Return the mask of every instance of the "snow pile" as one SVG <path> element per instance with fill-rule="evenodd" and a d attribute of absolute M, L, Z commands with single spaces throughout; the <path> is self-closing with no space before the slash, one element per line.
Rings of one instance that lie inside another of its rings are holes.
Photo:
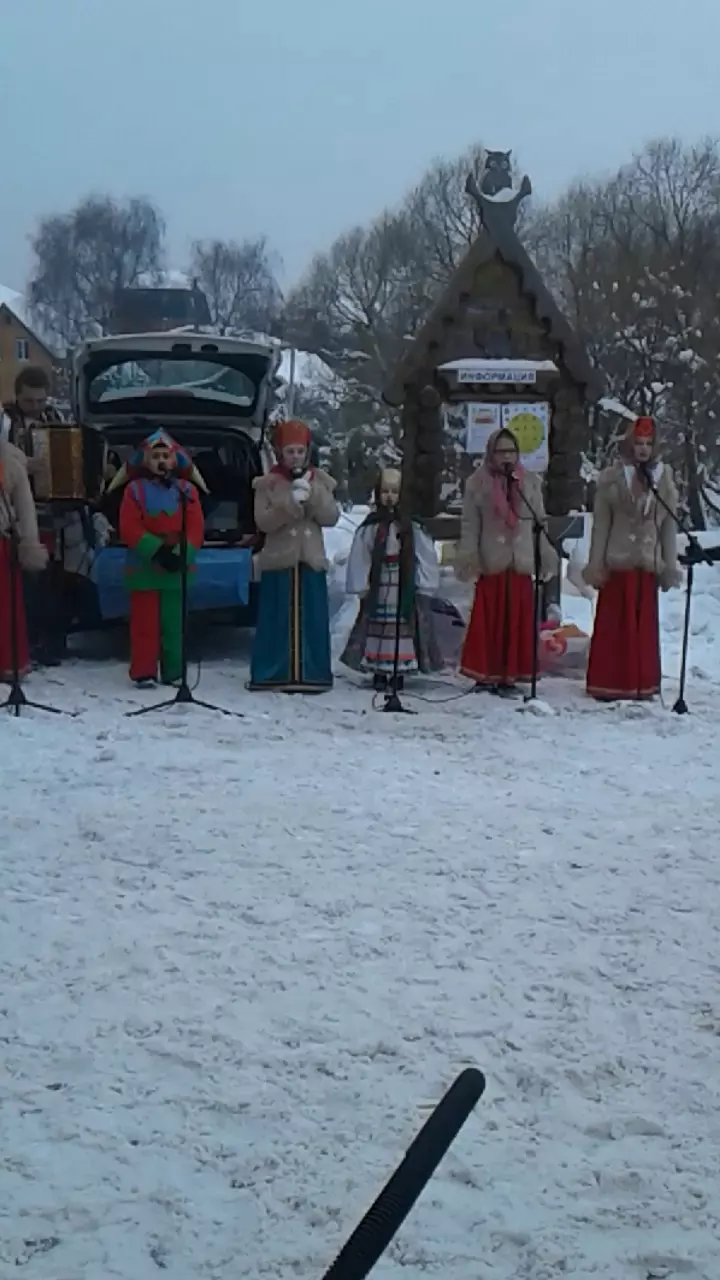
<path fill-rule="evenodd" d="M 295 351 L 295 368 L 294 372 L 295 384 L 311 390 L 323 390 L 337 382 L 337 377 L 326 363 L 317 355 L 301 351 Z M 284 349 L 277 375 L 285 382 L 290 383 L 292 370 L 292 358 L 290 350 Z"/>

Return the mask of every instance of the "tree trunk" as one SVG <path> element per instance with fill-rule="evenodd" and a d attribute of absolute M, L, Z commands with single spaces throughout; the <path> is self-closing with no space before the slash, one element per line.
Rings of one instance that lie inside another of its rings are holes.
<path fill-rule="evenodd" d="M 699 477 L 694 432 L 692 426 L 687 426 L 684 433 L 685 466 L 687 489 L 687 506 L 691 527 L 695 531 L 702 531 L 706 529 L 706 524 L 702 494 L 702 490 Z"/>

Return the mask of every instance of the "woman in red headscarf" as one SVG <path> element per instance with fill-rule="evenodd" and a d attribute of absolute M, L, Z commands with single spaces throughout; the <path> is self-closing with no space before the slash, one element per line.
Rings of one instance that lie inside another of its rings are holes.
<path fill-rule="evenodd" d="M 544 526 L 545 518 L 541 478 L 520 466 L 518 442 L 512 432 L 504 428 L 490 436 L 483 463 L 467 481 L 464 497 L 461 539 L 455 569 L 460 580 L 476 581 L 473 607 L 461 655 L 460 670 L 480 687 L 504 696 L 512 695 L 517 683 L 528 683 L 532 678 L 534 611 L 533 583 L 534 559 L 533 513 Z M 541 539 L 541 575 L 547 581 L 557 572 L 557 556 L 547 537 Z"/>
<path fill-rule="evenodd" d="M 255 522 L 266 539 L 255 560 L 260 572 L 258 615 L 253 647 L 250 690 L 272 689 L 292 693 L 318 693 L 333 687 L 327 584 L 327 563 L 322 529 L 336 525 L 340 512 L 333 496 L 336 482 L 326 473 L 310 465 L 311 433 L 305 424 L 294 420 L 280 423 L 275 429 L 273 442 L 278 462 L 268 474 L 255 480 Z"/>
<path fill-rule="evenodd" d="M 650 699 L 661 692 L 661 664 L 658 607 L 658 586 L 665 591 L 680 584 L 682 576 L 677 566 L 676 525 L 670 513 L 677 510 L 677 494 L 670 470 L 656 456 L 657 432 L 652 418 L 640 416 L 630 428 L 617 463 L 605 470 L 598 479 L 593 512 L 593 525 L 589 561 L 583 575 L 588 584 L 599 590 L 587 675 L 587 693 L 601 701 Z"/>

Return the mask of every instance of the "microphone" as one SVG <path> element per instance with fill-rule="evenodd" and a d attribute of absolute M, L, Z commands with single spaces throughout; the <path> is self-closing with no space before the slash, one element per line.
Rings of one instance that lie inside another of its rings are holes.
<path fill-rule="evenodd" d="M 653 479 L 650 468 L 650 465 L 647 461 L 643 460 L 636 463 L 636 471 L 645 483 L 648 489 L 652 491 L 654 487 Z"/>
<path fill-rule="evenodd" d="M 508 462 L 503 464 L 503 471 L 506 482 L 506 490 L 508 503 L 511 503 L 512 487 L 516 480 L 514 469 L 514 465 Z"/>
<path fill-rule="evenodd" d="M 303 477 L 306 473 L 308 469 L 306 465 L 301 466 L 292 468 L 291 472 L 291 476 L 292 480 L 297 480 Z"/>

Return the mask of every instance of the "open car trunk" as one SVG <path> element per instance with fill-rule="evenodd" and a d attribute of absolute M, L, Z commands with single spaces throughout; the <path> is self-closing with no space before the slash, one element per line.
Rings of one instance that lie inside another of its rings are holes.
<path fill-rule="evenodd" d="M 207 544 L 230 545 L 255 532 L 253 482 L 266 468 L 263 447 L 243 433 L 211 424 L 196 424 L 183 426 L 179 424 L 172 429 L 173 438 L 189 453 L 208 489 L 208 494 L 200 493 L 205 520 L 205 540 Z M 107 426 L 104 432 L 111 460 L 116 465 L 124 463 L 148 433 L 147 423 L 143 421 L 130 424 Z M 117 529 L 122 490 L 107 495 L 103 504 L 103 511 L 113 527 Z"/>
<path fill-rule="evenodd" d="M 120 465 L 152 430 L 163 427 L 192 457 L 209 491 L 201 496 L 205 519 L 205 545 L 198 558 L 190 585 L 190 607 L 194 610 L 224 610 L 252 612 L 252 549 L 248 539 L 255 534 L 253 480 L 267 469 L 272 457 L 263 435 L 281 352 L 275 344 L 251 342 L 191 331 L 174 331 L 107 337 L 86 342 L 77 352 L 74 365 L 73 399 L 76 421 L 102 430 L 113 462 Z M 96 557 L 94 574 L 103 619 L 123 617 L 129 605 L 124 580 L 124 549 L 115 542 Z M 103 512 L 116 532 L 122 491 L 106 495 Z"/>
<path fill-rule="evenodd" d="M 280 350 L 276 345 L 184 331 L 95 338 L 79 347 L 74 360 L 73 396 L 75 415 L 82 424 L 103 429 L 144 418 L 149 428 L 161 425 L 172 433 L 176 424 L 210 422 L 254 435 L 262 429 L 271 406 L 274 377 L 280 361 Z"/>

